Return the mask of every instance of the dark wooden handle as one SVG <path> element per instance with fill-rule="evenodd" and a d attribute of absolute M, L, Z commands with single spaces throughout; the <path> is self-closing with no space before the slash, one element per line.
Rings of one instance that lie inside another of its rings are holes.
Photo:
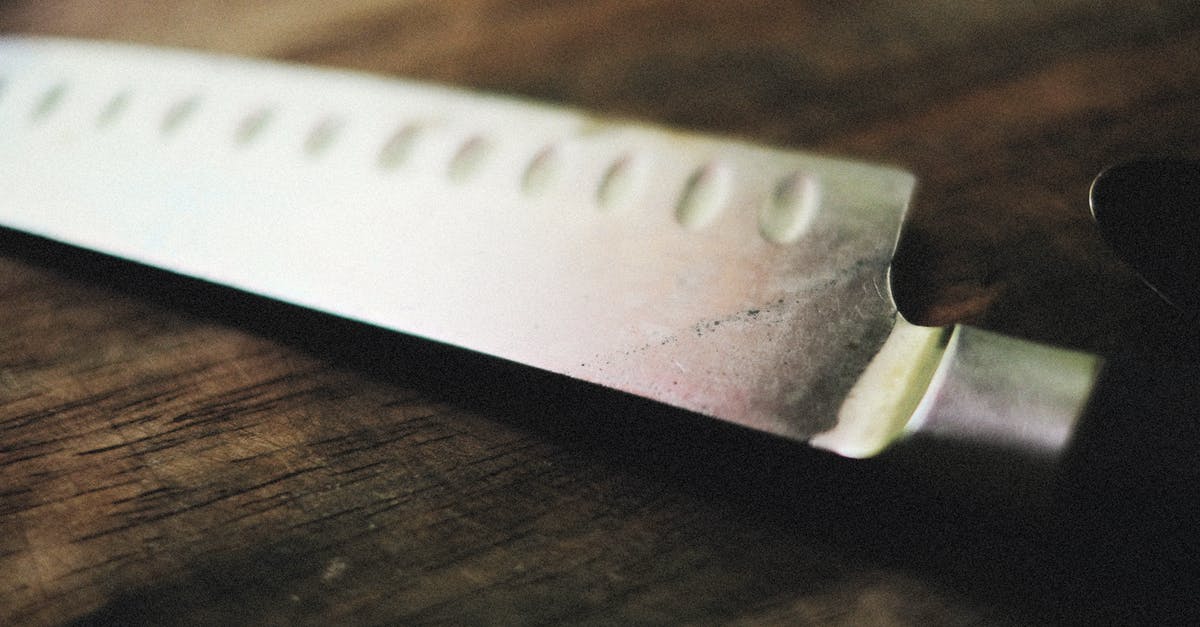
<path fill-rule="evenodd" d="M 1200 579 L 1200 530 L 1196 527 L 1194 513 L 1200 494 L 1200 335 L 1182 320 L 1178 338 L 1167 345 L 1137 347 L 1111 357 L 1091 408 L 1060 471 L 1057 529 L 1064 556 L 1073 569 L 1103 568 L 1108 585 L 1092 579 L 1067 576 L 1068 588 L 1115 614 L 1134 611 L 1134 605 L 1143 604 L 1144 619 L 1173 622 L 1195 614 L 1195 588 Z"/>

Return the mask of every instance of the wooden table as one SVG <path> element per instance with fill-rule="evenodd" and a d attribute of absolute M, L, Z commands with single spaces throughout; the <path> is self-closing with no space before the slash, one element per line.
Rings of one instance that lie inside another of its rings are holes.
<path fill-rule="evenodd" d="M 1013 504 L 963 500 L 889 464 L 847 463 L 786 443 L 496 362 L 6 234 L 0 251 L 0 624 L 259 623 L 536 623 L 1001 624 L 1122 615 L 1147 599 L 1122 594 L 1104 564 L 1058 555 L 1042 523 L 994 513 Z M 1086 203 L 1088 182 L 1106 164 L 1142 154 L 1198 155 L 1200 139 L 1200 5 L 1193 2 L 796 2 L 425 0 L 139 2 L 131 0 L 0 1 L 0 31 L 75 35 L 168 44 L 375 71 L 565 103 L 608 114 L 903 165 L 918 174 L 923 184 L 897 262 L 897 295 L 907 316 L 926 325 L 959 321 L 1104 354 L 1169 333 L 1166 309 L 1112 255 L 1092 231 Z"/>

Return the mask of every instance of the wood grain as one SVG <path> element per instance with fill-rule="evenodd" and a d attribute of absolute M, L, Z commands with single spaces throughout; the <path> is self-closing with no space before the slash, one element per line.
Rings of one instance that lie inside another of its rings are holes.
<path fill-rule="evenodd" d="M 491 623 L 998 624 L 1129 618 L 1155 602 L 1129 593 L 1101 565 L 1057 551 L 1044 522 L 996 513 L 1015 504 L 962 499 L 886 463 L 847 464 L 768 438 L 554 377 L 74 251 L 12 233 L 1 234 L 0 248 L 0 624 Z M 927 324 L 960 321 L 1106 354 L 1171 335 L 1170 313 L 1100 242 L 1089 223 L 1085 193 L 1092 176 L 1108 163 L 1144 154 L 1196 155 L 1200 142 L 1200 6 L 1192 2 L 892 2 L 458 0 L 250 1 L 8 0 L 0 2 L 0 30 L 123 39 L 362 69 L 514 94 L 693 129 L 903 165 L 921 177 L 921 192 L 897 260 L 897 294 L 908 317 Z"/>

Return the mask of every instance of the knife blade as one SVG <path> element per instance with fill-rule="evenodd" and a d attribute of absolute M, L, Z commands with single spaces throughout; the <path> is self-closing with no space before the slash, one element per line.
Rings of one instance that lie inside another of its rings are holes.
<path fill-rule="evenodd" d="M 928 328 L 911 325 L 897 312 L 889 284 L 890 262 L 916 180 L 901 169 L 693 134 L 514 99 L 344 71 L 105 42 L 13 36 L 0 38 L 0 156 L 6 190 L 0 198 L 0 225 L 378 326 L 549 370 L 855 457 L 871 456 L 915 432 L 1052 454 L 1065 447 L 1091 393 L 1100 361 L 1094 357 L 964 327 Z"/>

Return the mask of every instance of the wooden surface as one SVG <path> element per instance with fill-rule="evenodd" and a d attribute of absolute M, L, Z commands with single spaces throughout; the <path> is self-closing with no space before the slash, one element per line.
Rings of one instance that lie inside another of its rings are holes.
<path fill-rule="evenodd" d="M 1063 555 L 1043 522 L 995 513 L 1012 503 L 958 500 L 952 488 L 934 488 L 892 464 L 848 464 L 788 444 L 502 364 L 5 234 L 0 257 L 0 624 L 491 623 L 1006 624 L 1121 616 L 1156 604 L 1153 595 L 1132 595 L 1103 561 Z M 77 35 L 177 45 L 376 71 L 562 102 L 605 113 L 903 165 L 917 173 L 923 185 L 897 261 L 898 296 L 908 317 L 927 324 L 960 321 L 1106 354 L 1166 334 L 1165 311 L 1094 235 L 1087 212 L 1086 186 L 1105 164 L 1143 154 L 1198 155 L 1200 142 L 1200 5 L 1193 2 L 794 2 L 434 0 L 263 1 L 0 0 L 0 31 Z"/>

